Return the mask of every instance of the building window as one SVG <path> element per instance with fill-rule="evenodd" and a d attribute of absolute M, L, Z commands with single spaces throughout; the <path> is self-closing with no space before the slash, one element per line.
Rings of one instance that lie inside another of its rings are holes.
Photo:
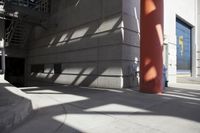
<path fill-rule="evenodd" d="M 31 65 L 31 72 L 38 73 L 44 73 L 44 64 L 33 64 L 35 65 Z"/>
<path fill-rule="evenodd" d="M 54 73 L 57 74 L 61 74 L 62 72 L 62 66 L 59 62 L 58 64 L 54 64 Z"/>

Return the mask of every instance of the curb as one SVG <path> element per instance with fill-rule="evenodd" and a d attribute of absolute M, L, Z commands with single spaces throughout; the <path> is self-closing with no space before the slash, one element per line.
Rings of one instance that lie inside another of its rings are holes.
<path fill-rule="evenodd" d="M 20 90 L 20 89 L 13 86 L 6 81 L 1 78 L 0 79 L 0 96 L 1 94 L 0 103 L 0 132 L 2 133 L 6 133 L 8 132 L 14 127 L 25 119 L 32 111 L 32 103 L 30 99 L 31 98 L 28 98 L 26 94 Z M 2 84 L 6 84 L 7 85 L 2 85 Z"/>

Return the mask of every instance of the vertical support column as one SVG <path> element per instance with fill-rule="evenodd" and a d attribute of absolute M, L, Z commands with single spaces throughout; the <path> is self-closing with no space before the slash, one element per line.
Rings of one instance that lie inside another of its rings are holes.
<path fill-rule="evenodd" d="M 5 51 L 3 47 L 1 50 L 1 55 L 2 53 L 1 57 L 1 61 L 2 67 L 1 65 L 2 69 L 2 73 L 5 74 Z"/>
<path fill-rule="evenodd" d="M 5 39 L 5 35 L 4 37 L 5 31 L 5 24 L 4 19 L 0 19 L 0 43 L 1 57 L 1 67 L 3 75 L 5 72 L 5 49 L 4 51 L 5 47 L 4 49 Z"/>
<path fill-rule="evenodd" d="M 140 91 L 146 93 L 161 93 L 163 88 L 162 78 L 163 64 L 163 55 L 162 57 L 163 44 L 163 0 L 141 0 L 141 39 L 140 46 L 141 44 L 140 53 Z"/>

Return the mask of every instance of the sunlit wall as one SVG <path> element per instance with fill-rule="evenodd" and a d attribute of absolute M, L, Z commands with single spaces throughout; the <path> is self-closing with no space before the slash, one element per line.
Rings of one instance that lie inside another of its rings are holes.
<path fill-rule="evenodd" d="M 192 55 L 191 56 L 191 71 L 191 75 L 194 77 L 198 76 L 197 71 L 197 64 L 198 60 L 196 54 L 197 56 L 197 50 L 196 48 L 198 47 L 197 40 L 197 28 L 198 30 L 197 21 L 197 1 L 199 0 L 175 0 L 177 1 L 169 0 L 165 0 L 164 3 L 164 31 L 165 51 L 165 64 L 168 69 L 168 80 L 171 82 L 176 82 L 177 74 L 177 57 L 176 59 L 177 53 L 177 47 L 176 42 L 177 44 L 176 27 L 176 18 L 180 19 L 182 21 L 188 25 L 192 28 L 192 32 L 191 39 L 192 39 L 191 50 Z"/>
<path fill-rule="evenodd" d="M 48 28 L 35 27 L 33 30 L 29 46 L 27 69 L 27 78 L 28 76 L 27 84 L 32 85 L 34 84 L 39 85 L 44 85 L 53 83 L 73 85 L 98 87 L 119 88 L 124 87 L 123 77 L 124 79 L 123 62 L 123 58 L 122 54 L 124 46 L 122 44 L 122 1 L 120 0 L 61 0 L 57 1 L 52 1 L 51 14 L 50 18 L 42 24 Z"/>
<path fill-rule="evenodd" d="M 32 31 L 29 43 L 26 71 L 27 83 L 29 85 L 48 85 L 52 83 L 85 86 L 99 87 L 116 88 L 120 88 L 131 87 L 136 88 L 138 85 L 139 78 L 138 74 L 139 70 L 140 55 L 139 51 L 140 47 L 140 0 L 60 0 L 52 2 L 50 17 L 46 21 L 42 23 L 43 27 L 35 26 Z M 197 35 L 198 28 L 197 23 L 197 0 L 179 0 L 175 1 L 167 0 L 164 3 L 164 46 L 163 50 L 164 64 L 167 68 L 167 77 L 170 82 L 176 82 L 177 71 L 176 50 L 176 18 L 179 18 L 192 27 L 192 76 L 198 76 L 200 70 L 199 57 L 200 53 Z"/>

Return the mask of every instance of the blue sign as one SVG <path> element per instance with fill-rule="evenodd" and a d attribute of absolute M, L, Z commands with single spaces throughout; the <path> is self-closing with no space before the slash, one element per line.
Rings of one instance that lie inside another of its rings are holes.
<path fill-rule="evenodd" d="M 185 72 L 191 72 L 191 27 L 186 24 L 180 20 L 178 19 L 177 18 L 176 24 L 176 28 L 177 44 L 177 68 L 178 72 L 184 71 Z"/>

